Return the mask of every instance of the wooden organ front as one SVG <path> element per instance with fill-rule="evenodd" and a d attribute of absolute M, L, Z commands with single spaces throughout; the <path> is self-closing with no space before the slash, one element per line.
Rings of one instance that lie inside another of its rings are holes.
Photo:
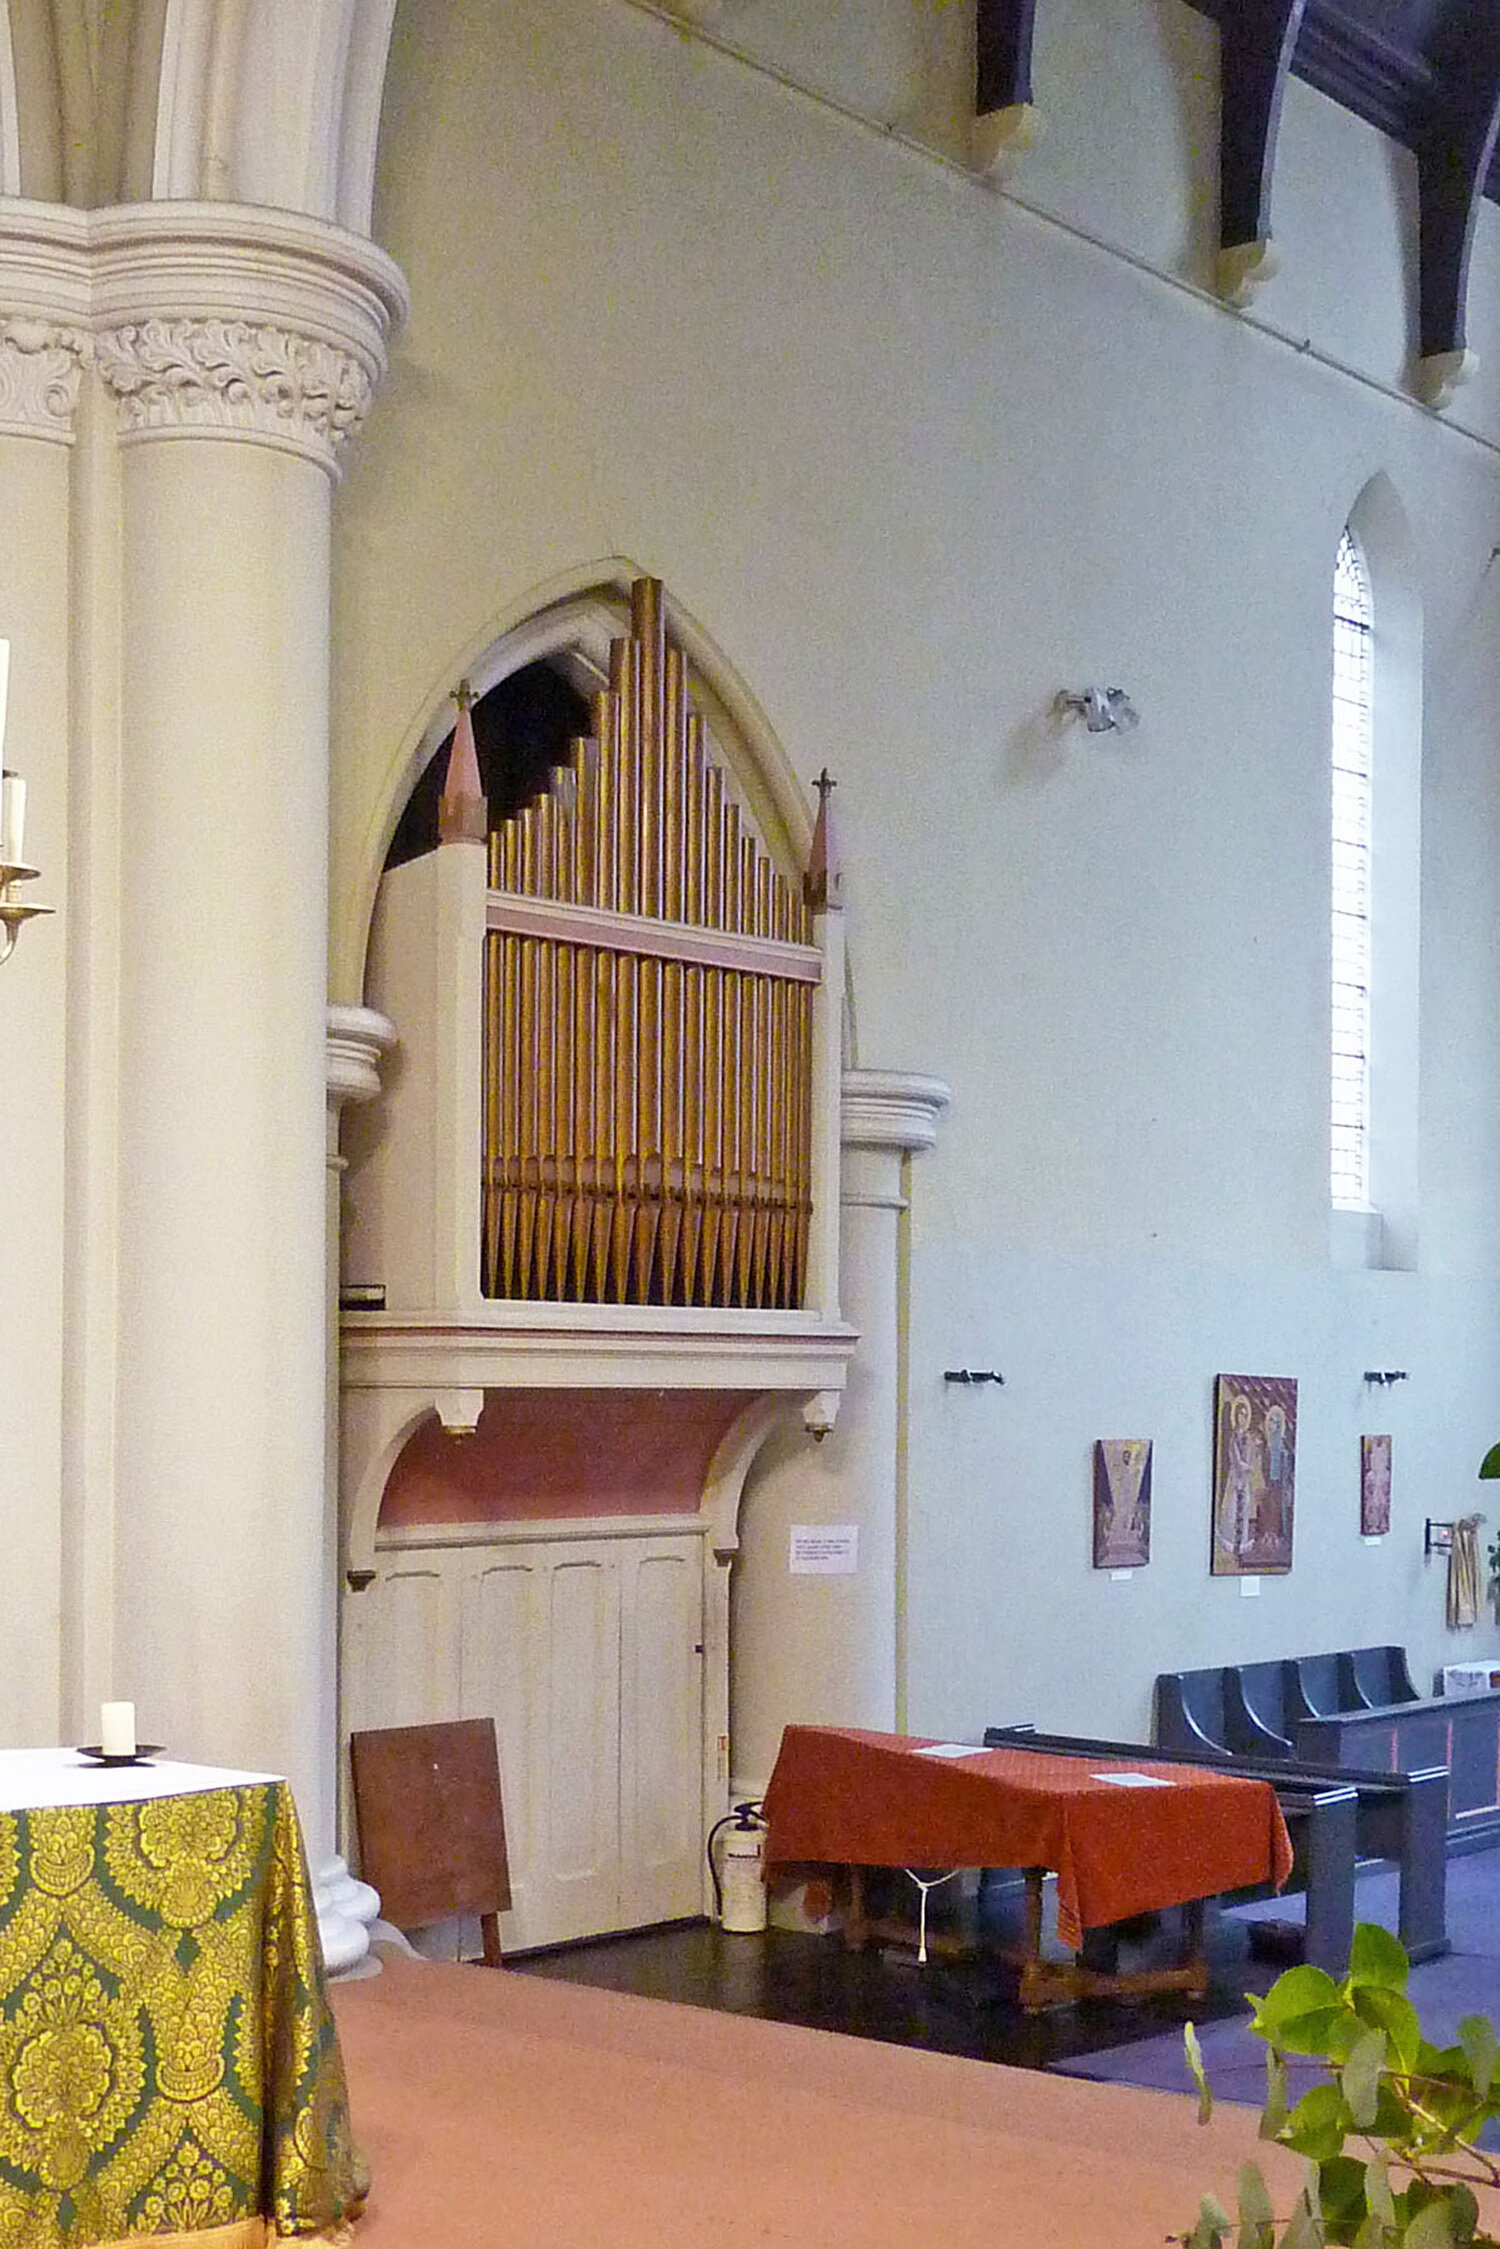
<path fill-rule="evenodd" d="M 778 868 L 705 741 L 703 718 L 690 706 L 683 652 L 665 636 L 660 583 L 646 578 L 633 585 L 631 631 L 611 641 L 608 684 L 593 696 L 591 739 L 578 741 L 555 786 L 491 833 L 485 955 L 482 1293 L 489 1299 L 788 1308 L 802 1303 L 811 1207 L 811 1001 L 822 970 L 803 887 Z"/>
<path fill-rule="evenodd" d="M 746 1475 L 770 1433 L 795 1414 L 817 1435 L 832 1424 L 856 1339 L 837 1309 L 843 945 L 823 794 L 814 827 L 772 752 L 733 726 L 733 698 L 667 630 L 662 586 L 648 579 L 580 601 L 546 624 L 545 650 L 570 677 L 594 680 L 586 729 L 541 788 L 490 828 L 470 725 L 456 728 L 437 846 L 386 868 L 372 925 L 364 996 L 399 1036 L 376 1099 L 346 1113 L 341 1388 L 344 1726 L 414 1723 L 490 1710 L 499 1729 L 516 1903 L 506 1943 L 547 1943 L 704 1908 L 704 1838 L 724 1808 L 729 1777 L 730 1577 Z M 641 1396 L 626 1425 L 715 1422 L 697 1509 L 684 1510 L 677 1485 L 637 1489 L 596 1401 L 604 1390 Z M 474 1469 L 454 1470 L 430 1516 L 381 1513 L 402 1449 L 436 1417 L 450 1438 L 478 1428 L 507 1430 L 507 1498 L 481 1472 L 487 1439 L 472 1437 Z M 546 1451 L 565 1430 L 589 1488 L 550 1515 Z M 537 659 L 537 637 L 522 630 L 523 659 L 497 649 L 492 684 Z M 499 1392 L 530 1392 L 506 1415 Z"/>

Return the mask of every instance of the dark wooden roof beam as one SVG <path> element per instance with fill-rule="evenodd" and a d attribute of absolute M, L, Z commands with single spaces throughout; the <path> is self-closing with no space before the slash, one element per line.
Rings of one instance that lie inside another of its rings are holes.
<path fill-rule="evenodd" d="M 1003 176 L 1034 139 L 1040 126 L 1032 95 L 1031 65 L 1036 0 L 976 0 L 976 87 L 972 155 L 976 168 L 993 176 Z"/>
<path fill-rule="evenodd" d="M 1243 0 L 1220 15 L 1221 124 L 1220 129 L 1220 248 L 1218 274 L 1219 292 L 1232 302 L 1245 302 L 1258 281 L 1272 270 L 1270 250 L 1270 204 L 1276 145 L 1283 98 L 1308 0 Z"/>
<path fill-rule="evenodd" d="M 1435 87 L 1418 151 L 1420 210 L 1420 271 L 1417 387 L 1430 404 L 1440 408 L 1476 364 L 1466 345 L 1466 304 L 1470 258 L 1477 216 L 1500 135 L 1500 7 L 1492 0 L 1466 0 L 1450 14 L 1447 35 L 1434 59 Z"/>

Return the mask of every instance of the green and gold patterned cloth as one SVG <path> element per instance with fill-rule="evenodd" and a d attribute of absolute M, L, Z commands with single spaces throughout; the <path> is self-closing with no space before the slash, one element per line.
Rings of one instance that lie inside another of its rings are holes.
<path fill-rule="evenodd" d="M 236 2246 L 267 2236 L 337 2235 L 362 2201 L 359 2159 L 351 2146 L 342 2060 L 323 1982 L 321 1954 L 295 1809 L 286 1783 L 270 1780 L 128 1802 L 0 1812 L 0 2249 L 71 2249 L 143 2236 L 206 2234 Z"/>

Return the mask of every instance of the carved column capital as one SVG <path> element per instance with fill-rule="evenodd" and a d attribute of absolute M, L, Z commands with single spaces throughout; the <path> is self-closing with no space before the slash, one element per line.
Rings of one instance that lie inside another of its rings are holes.
<path fill-rule="evenodd" d="M 385 368 L 388 338 L 407 310 L 406 286 L 393 262 L 361 236 L 285 213 L 176 202 L 111 209 L 93 218 L 95 351 L 99 369 L 117 403 L 121 439 L 124 444 L 207 437 L 268 445 L 312 461 L 336 477 L 343 448 L 361 427 Z"/>
<path fill-rule="evenodd" d="M 0 435 L 18 435 L 71 444 L 83 369 L 92 351 L 87 331 L 33 318 L 0 316 Z"/>
<path fill-rule="evenodd" d="M 352 352 L 268 323 L 221 319 L 152 319 L 101 332 L 96 353 L 101 373 L 117 401 L 121 438 L 202 433 L 262 440 L 313 459 L 332 472 L 344 443 L 360 429 L 374 393 L 373 374 Z"/>
<path fill-rule="evenodd" d="M 28 202 L 0 200 L 0 436 L 18 436 L 66 445 L 72 443 L 83 370 L 91 355 L 86 214 Z"/>

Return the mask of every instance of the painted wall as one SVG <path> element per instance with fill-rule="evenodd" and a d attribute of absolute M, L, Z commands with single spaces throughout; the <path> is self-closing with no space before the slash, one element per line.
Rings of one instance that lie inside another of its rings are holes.
<path fill-rule="evenodd" d="M 907 1480 L 907 1716 L 913 1728 L 966 1733 L 994 1718 L 1138 1729 L 1157 1668 L 1392 1637 L 1419 1667 L 1500 1646 L 1493 1627 L 1450 1638 L 1420 1522 L 1483 1504 L 1473 1467 L 1500 1425 L 1499 795 L 1491 714 L 1500 700 L 1498 399 L 1482 374 L 1447 425 L 1401 396 L 1403 161 L 1317 96 L 1293 89 L 1275 215 L 1284 271 L 1248 322 L 1205 298 L 1213 31 L 1186 6 L 1062 1 L 1042 11 L 1039 98 L 1055 129 L 1006 195 L 620 0 L 426 1 L 397 10 L 375 231 L 411 280 L 415 315 L 342 492 L 336 561 L 335 996 L 356 999 L 372 884 L 424 724 L 475 650 L 610 554 L 654 570 L 740 669 L 805 779 L 826 760 L 840 781 L 860 1062 L 939 1072 L 956 1096 L 936 1151 L 913 1166 Z M 1418 558 L 1427 651 L 1423 824 L 1421 1262 L 1414 1274 L 1335 1270 L 1326 1197 L 1328 603 L 1338 530 L 1378 470 L 1402 497 Z M 1212 1375 L 1295 1374 L 1301 1383 L 1296 1566 L 1253 1600 L 1207 1574 Z M 751 3 L 742 37 L 884 125 L 899 112 L 938 149 L 953 10 L 874 0 L 828 12 L 815 72 L 779 13 Z M 1155 1439 L 1153 1563 L 1126 1585 L 1089 1568 L 1090 1446 L 1098 1435 Z M 1058 687 L 1123 682 L 1143 717 L 1128 740 L 1057 731 L 1046 715 Z M 1358 1434 L 1395 1437 L 1395 1527 L 1379 1548 L 1358 1539 Z M 1495 214 L 1484 213 L 1475 294 L 1499 306 Z M 951 1390 L 942 1368 L 1000 1366 L 1005 1389 Z M 763 1472 L 817 1486 L 810 1456 L 790 1451 Z M 1408 1383 L 1367 1396 L 1367 1366 L 1407 1368 Z M 1331 213 L 1330 176 L 1364 181 Z"/>

